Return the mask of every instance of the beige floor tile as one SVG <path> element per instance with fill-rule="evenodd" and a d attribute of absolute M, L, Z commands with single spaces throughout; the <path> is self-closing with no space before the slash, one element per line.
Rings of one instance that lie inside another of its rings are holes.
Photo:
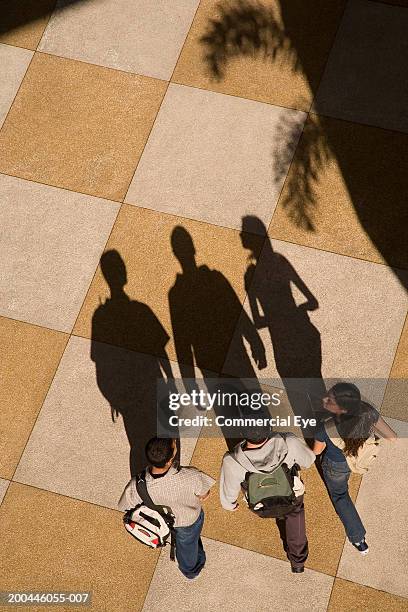
<path fill-rule="evenodd" d="M 308 110 L 321 75 L 344 7 L 344 0 L 336 0 L 328 4 L 318 0 L 306 3 L 301 0 L 285 3 L 269 0 L 258 3 L 247 0 L 241 3 L 211 0 L 206 0 L 201 3 L 176 68 L 173 80 L 179 83 L 302 110 Z"/>
<path fill-rule="evenodd" d="M 246 254 L 242 248 L 238 232 L 150 211 L 131 206 L 124 206 L 119 214 L 106 249 L 119 251 L 120 258 L 112 257 L 107 263 L 107 274 L 119 283 L 122 272 L 121 258 L 126 268 L 127 280 L 125 290 L 131 300 L 138 300 L 140 314 L 135 315 L 134 333 L 124 330 L 123 321 L 130 317 L 125 303 L 125 314 L 120 302 L 111 305 L 106 327 L 98 326 L 96 337 L 100 340 L 152 354 L 158 354 L 157 342 L 150 332 L 150 323 L 143 324 L 143 303 L 147 305 L 154 313 L 169 336 L 173 336 L 168 294 L 181 270 L 180 265 L 172 250 L 171 237 L 175 227 L 182 226 L 186 231 L 178 230 L 174 235 L 174 246 L 183 262 L 187 262 L 192 238 L 195 248 L 197 265 L 220 271 L 222 275 L 202 268 L 183 283 L 184 275 L 179 277 L 171 299 L 176 332 L 178 360 L 173 337 L 166 347 L 168 358 L 184 363 L 191 364 L 193 346 L 197 365 L 216 372 L 220 369 L 226 354 L 244 297 L 243 275 L 246 264 Z M 110 291 L 99 267 L 73 332 L 77 335 L 90 338 L 92 334 L 92 318 L 100 303 L 106 301 Z M 255 241 L 260 249 L 261 238 L 255 236 Z"/>
<path fill-rule="evenodd" d="M 126 197 L 126 202 L 152 209 L 208 222 L 226 227 L 240 228 L 242 215 L 257 214 L 268 226 L 305 119 L 304 113 L 178 85 L 171 84 L 164 101 Z M 285 155 L 279 169 L 272 165 L 271 149 L 279 156 L 281 152 L 281 143 L 285 136 L 291 139 L 291 145 L 284 150 Z"/>
<path fill-rule="evenodd" d="M 395 444 L 383 442 L 383 447 L 373 467 L 363 478 L 356 505 L 365 525 L 370 552 L 366 557 L 362 557 L 346 542 L 338 570 L 339 577 L 400 596 L 408 597 L 408 587 L 406 577 L 406 567 L 408 562 L 407 509 L 407 492 L 402 478 L 407 469 L 408 423 L 387 418 L 388 423 L 399 434 L 399 439 Z"/>
<path fill-rule="evenodd" d="M 406 610 L 408 603 L 406 599 L 377 590 L 366 587 L 347 581 L 336 578 L 334 584 L 329 605 L 328 612 L 359 612 L 362 610 L 383 610 L 389 612 L 402 612 Z"/>
<path fill-rule="evenodd" d="M 17 92 L 32 57 L 33 53 L 27 50 L 5 45 L 0 43 L 0 79 L 2 86 L 0 93 L 0 129 Z"/>
<path fill-rule="evenodd" d="M 305 501 L 307 528 L 309 544 L 309 556 L 306 566 L 314 570 L 335 576 L 344 543 L 344 530 L 335 513 L 323 483 L 315 467 L 301 472 L 306 488 Z M 219 500 L 218 490 L 214 489 L 206 505 L 207 512 L 204 533 L 207 537 L 281 559 L 286 559 L 275 521 L 257 518 L 245 507 L 245 503 L 241 500 L 239 510 L 232 513 L 222 509 Z M 197 443 L 191 464 L 219 480 L 219 475 L 222 458 L 226 448 L 225 440 L 218 438 L 200 438 Z M 351 484 L 352 497 L 355 497 L 359 482 L 359 478 L 353 476 Z"/>
<path fill-rule="evenodd" d="M 295 577 L 291 574 L 289 564 L 254 552 L 204 538 L 203 542 L 207 557 L 206 565 L 200 577 L 191 584 L 181 575 L 175 564 L 170 562 L 166 550 L 161 553 L 143 608 L 144 612 L 158 612 L 165 609 L 171 612 L 189 612 L 193 609 L 202 612 L 206 612 L 211 609 L 219 609 L 228 612 L 232 612 L 238 609 L 256 607 L 258 611 L 283 610 L 305 612 L 311 610 L 322 612 L 326 610 L 332 586 L 332 577 L 310 570 Z"/>
<path fill-rule="evenodd" d="M 147 441 L 156 434 L 157 415 L 156 406 L 156 381 L 160 374 L 157 358 L 72 336 L 69 342 L 36 424 L 14 477 L 17 481 L 115 509 L 120 496 L 130 477 L 130 465 L 134 474 L 145 466 L 144 448 Z M 186 444 L 182 442 L 182 462 L 188 464 L 196 442 L 191 438 Z M 119 412 L 114 423 L 111 414 L 111 407 Z M 179 376 L 175 363 L 171 365 L 174 375 Z"/>
<path fill-rule="evenodd" d="M 7 480 L 0 478 L 0 504 L 1 504 L 9 486 L 10 482 L 11 481 Z"/>
<path fill-rule="evenodd" d="M 57 332 L 0 317 L 0 360 L 2 364 L 2 383 L 0 389 L 0 401 L 2 408 L 0 414 L 0 476 L 10 479 L 13 475 L 54 375 L 67 341 L 67 335 Z"/>
<path fill-rule="evenodd" d="M 54 6 L 56 0 L 37 0 L 33 3 L 32 0 L 13 0 L 13 2 L 3 2 L 1 8 L 0 38 L 0 42 L 25 48 L 35 50 L 40 40 Z"/>
<path fill-rule="evenodd" d="M 13 318 L 63 331 L 70 331 L 73 326 L 118 211 L 119 204 L 23 180 L 10 176 L 0 175 L 0 185 L 2 193 L 2 225 L 3 233 L 0 240 L 0 253 L 2 260 L 2 274 L 0 278 L 0 314 Z"/>
<path fill-rule="evenodd" d="M 384 266 L 279 241 L 271 240 L 272 250 L 265 246 L 257 272 L 249 291 L 250 299 L 259 303 L 265 317 L 256 323 L 262 327 L 259 332 L 266 350 L 267 367 L 257 372 L 261 379 L 284 377 L 319 377 L 320 368 L 324 379 L 352 379 L 358 384 L 363 394 L 377 405 L 381 405 L 387 380 L 392 364 L 407 310 L 407 294 L 391 270 Z M 235 339 L 223 371 L 240 376 L 240 362 L 235 353 Z M 238 337 L 242 334 L 241 322 L 235 332 Z M 249 315 L 251 310 L 247 299 L 244 306 Z M 308 310 L 299 309 L 299 305 L 306 303 Z M 384 295 L 387 296 L 385 308 Z"/>
<path fill-rule="evenodd" d="M 405 58 L 406 32 L 408 25 L 408 12 L 403 7 L 391 6 L 367 0 L 357 0 L 348 3 L 316 97 L 315 106 L 319 113 L 365 124 L 408 132 L 408 122 L 405 110 L 408 102 L 408 94 L 405 86 L 408 76 L 408 70 Z"/>
<path fill-rule="evenodd" d="M 408 327 L 408 318 L 404 326 L 392 368 L 381 410 L 382 414 L 397 419 L 404 421 L 408 421 Z"/>
<path fill-rule="evenodd" d="M 408 223 L 408 215 L 404 199 L 408 188 L 408 180 L 404 165 L 401 161 L 408 144 L 408 137 L 402 134 L 311 115 L 306 124 L 283 190 L 273 217 L 269 232 L 272 237 L 372 261 L 387 263 L 398 268 L 408 268 L 405 229 Z"/>
<path fill-rule="evenodd" d="M 0 171 L 36 181 L 115 200 L 121 200 L 125 195 L 163 96 L 166 85 L 159 81 L 40 53 L 34 57 L 18 95 L 3 127 L 0 138 Z"/>
<path fill-rule="evenodd" d="M 108 67 L 158 78 L 169 80 L 200 0 L 135 0 L 131 2 L 124 0 L 89 0 L 85 2 L 75 2 L 64 10 L 54 12 L 39 46 L 40 50 L 62 56 Z M 64 6 L 65 0 L 60 1 L 56 7 Z M 88 35 L 92 28 L 92 36 Z"/>
<path fill-rule="evenodd" d="M 70 591 L 77 592 L 92 591 L 91 612 L 105 612 L 109 610 L 120 610 L 124 612 L 136 612 L 141 609 L 158 557 L 158 553 L 138 544 L 124 530 L 120 513 L 110 510 L 12 482 L 0 510 L 0 528 L 2 544 L 1 564 L 2 568 L 2 589 L 7 590 L 23 590 L 28 588 L 35 591 L 58 592 Z M 29 607 L 30 611 L 36 612 L 45 609 L 40 606 Z M 29 511 L 29 516 L 22 520 L 22 513 Z"/>

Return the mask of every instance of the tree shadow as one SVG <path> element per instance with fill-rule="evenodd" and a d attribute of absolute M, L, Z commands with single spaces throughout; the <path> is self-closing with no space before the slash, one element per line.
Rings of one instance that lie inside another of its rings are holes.
<path fill-rule="evenodd" d="M 22 27 L 28 24 L 39 20 L 51 15 L 53 11 L 61 11 L 73 4 L 80 2 L 85 2 L 89 0 L 60 0 L 58 3 L 57 0 L 13 0 L 11 3 L 6 0 L 2 0 L 0 7 L 1 18 L 0 19 L 0 36 L 6 33 Z"/>
<path fill-rule="evenodd" d="M 100 263 L 102 272 L 110 289 L 111 296 L 95 310 L 92 320 L 91 358 L 95 363 L 97 384 L 102 394 L 110 404 L 112 421 L 122 418 L 130 448 L 130 470 L 132 477 L 146 466 L 144 449 L 148 440 L 157 434 L 157 381 L 167 382 L 172 389 L 174 384 L 172 369 L 166 351 L 169 336 L 151 309 L 144 303 L 130 299 L 124 290 L 127 280 L 126 266 L 117 250 L 109 250 L 102 255 Z M 138 352 L 130 349 L 138 346 Z"/>
<path fill-rule="evenodd" d="M 309 232 L 316 231 L 316 219 L 321 212 L 315 191 L 320 175 L 331 160 L 336 163 L 360 225 L 383 260 L 390 266 L 402 285 L 408 289 L 408 252 L 406 248 L 408 220 L 408 209 L 405 202 L 408 185 L 408 175 L 401 161 L 401 156 L 406 147 L 407 135 L 395 131 L 390 139 L 390 131 L 310 114 L 306 123 L 292 165 L 283 204 L 291 223 Z M 214 78 L 220 81 L 225 77 L 229 62 L 239 56 L 250 56 L 268 62 L 283 61 L 293 71 L 304 75 L 315 98 L 328 54 L 317 50 L 315 58 L 309 49 L 326 43 L 328 50 L 334 41 L 335 31 L 315 21 L 315 16 L 331 10 L 327 3 L 317 2 L 312 9 L 305 0 L 277 1 L 275 7 L 253 0 L 224 0 L 217 5 L 218 18 L 209 20 L 207 29 L 201 38 L 207 67 Z M 283 125 L 281 133 L 287 140 L 287 155 L 279 144 L 279 157 L 274 155 L 275 169 L 280 176 L 287 171 L 287 161 L 293 158 L 293 138 L 297 136 L 298 125 Z M 333 10 L 340 24 L 343 5 L 339 1 Z M 345 239 L 350 228 L 344 227 Z M 356 254 L 364 259 L 364 253 Z M 320 113 L 317 104 L 315 110 Z"/>

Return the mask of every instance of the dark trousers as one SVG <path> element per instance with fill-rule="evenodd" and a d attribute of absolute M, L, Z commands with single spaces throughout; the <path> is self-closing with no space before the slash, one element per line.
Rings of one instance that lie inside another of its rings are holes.
<path fill-rule="evenodd" d="M 294 508 L 291 512 L 281 519 L 277 519 L 277 523 L 285 551 L 292 567 L 303 567 L 308 555 L 308 543 L 306 535 L 305 518 L 303 495 L 298 497 Z"/>
<path fill-rule="evenodd" d="M 201 571 L 204 566 L 206 558 L 200 535 L 202 530 L 204 519 L 204 512 L 201 510 L 199 517 L 192 525 L 185 527 L 179 527 L 175 528 L 176 536 L 176 556 L 180 571 L 189 579 L 195 578 Z"/>

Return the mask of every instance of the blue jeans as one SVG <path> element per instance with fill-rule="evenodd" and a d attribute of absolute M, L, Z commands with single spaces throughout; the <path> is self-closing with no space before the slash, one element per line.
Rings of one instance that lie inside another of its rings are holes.
<path fill-rule="evenodd" d="M 201 510 L 199 517 L 192 525 L 185 527 L 175 527 L 176 537 L 176 555 L 180 571 L 189 579 L 195 578 L 200 572 L 205 565 L 206 557 L 203 547 L 200 535 L 202 530 L 204 519 L 204 512 Z"/>
<path fill-rule="evenodd" d="M 336 511 L 344 526 L 348 540 L 353 543 L 358 543 L 364 539 L 366 532 L 359 515 L 349 494 L 348 489 L 348 483 L 351 472 L 346 461 L 342 462 L 335 462 L 324 456 L 322 463 L 322 468 L 326 484 L 332 501 Z"/>

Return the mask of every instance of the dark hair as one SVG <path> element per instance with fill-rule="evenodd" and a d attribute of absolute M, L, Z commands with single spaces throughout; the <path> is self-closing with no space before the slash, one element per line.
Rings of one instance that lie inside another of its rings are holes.
<path fill-rule="evenodd" d="M 154 467 L 161 468 L 165 467 L 166 463 L 172 458 L 174 451 L 174 440 L 170 438 L 163 439 L 155 437 L 149 440 L 145 448 L 145 453 L 149 464 Z"/>
<path fill-rule="evenodd" d="M 329 390 L 329 394 L 332 394 L 338 406 L 345 410 L 350 415 L 355 415 L 360 412 L 361 404 L 361 395 L 359 389 L 354 384 L 342 382 L 336 384 Z"/>
<path fill-rule="evenodd" d="M 361 401 L 361 395 L 359 390 L 354 384 L 342 382 L 333 386 L 329 391 L 333 396 L 338 406 L 347 412 L 338 416 L 338 427 L 339 433 L 345 444 L 343 451 L 346 456 L 357 456 L 359 450 L 370 436 L 374 425 L 378 417 L 377 411 L 371 405 Z"/>
<path fill-rule="evenodd" d="M 246 442 L 253 444 L 260 444 L 264 442 L 271 437 L 271 432 L 270 428 L 264 427 L 252 429 L 247 429 L 244 434 Z"/>

